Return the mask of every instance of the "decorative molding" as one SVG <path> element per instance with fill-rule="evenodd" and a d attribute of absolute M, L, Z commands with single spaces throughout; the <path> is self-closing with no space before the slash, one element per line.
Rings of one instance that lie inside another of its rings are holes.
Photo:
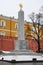
<path fill-rule="evenodd" d="M 6 29 L 0 29 L 1 30 L 11 32 L 18 32 L 16 31 Z"/>

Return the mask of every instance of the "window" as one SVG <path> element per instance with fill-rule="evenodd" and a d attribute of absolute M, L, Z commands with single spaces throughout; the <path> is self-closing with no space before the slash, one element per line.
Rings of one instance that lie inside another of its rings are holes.
<path fill-rule="evenodd" d="M 38 33 L 38 28 L 37 27 L 32 27 L 32 29 L 33 31 Z M 35 29 L 36 28 L 36 31 Z"/>
<path fill-rule="evenodd" d="M 40 19 L 40 24 L 43 25 L 43 17 L 41 18 Z"/>
<path fill-rule="evenodd" d="M 43 25 L 43 21 L 41 21 L 40 24 Z"/>
<path fill-rule="evenodd" d="M 34 39 L 33 36 L 34 37 L 33 33 L 31 33 L 32 37 L 32 39 Z"/>
<path fill-rule="evenodd" d="M 35 29 L 36 28 L 32 27 L 32 30 L 35 31 Z"/>
<path fill-rule="evenodd" d="M 18 29 L 18 24 L 15 24 L 15 28 Z"/>
<path fill-rule="evenodd" d="M 17 33 L 15 36 L 16 37 L 18 37 Z"/>
<path fill-rule="evenodd" d="M 5 27 L 6 26 L 6 22 L 3 20 L 0 21 L 0 26 Z"/>
<path fill-rule="evenodd" d="M 5 36 L 5 32 L 0 32 L 0 36 L 1 35 Z"/>

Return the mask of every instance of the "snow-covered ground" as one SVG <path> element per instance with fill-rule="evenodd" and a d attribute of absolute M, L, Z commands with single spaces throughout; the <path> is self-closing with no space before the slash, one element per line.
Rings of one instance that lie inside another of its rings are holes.
<path fill-rule="evenodd" d="M 35 58 L 37 58 L 35 59 L 40 61 L 41 59 L 43 62 L 43 56 L 33 55 L 1 55 L 0 57 L 0 61 L 3 57 L 4 59 L 2 60 L 12 61 L 10 60 L 22 61 L 32 61 L 34 57 Z"/>
<path fill-rule="evenodd" d="M 22 61 L 29 61 L 27 60 L 32 61 L 33 58 L 36 58 L 38 60 L 43 60 L 43 57 L 42 56 L 30 55 L 17 55 L 9 56 L 11 55 L 7 56 L 1 56 L 5 59 L 3 60 L 8 60 L 12 61 L 10 60 Z"/>
<path fill-rule="evenodd" d="M 11 60 L 22 61 L 33 61 L 33 59 L 36 59 L 38 61 L 43 61 L 43 54 L 40 54 L 36 53 L 29 51 L 31 52 L 26 51 L 25 53 L 25 51 L 21 51 L 20 53 L 20 51 L 16 52 L 6 52 L 8 51 L 4 52 L 4 54 L 0 55 L 0 60 L 13 61 Z M 2 58 L 3 58 L 3 59 L 2 60 Z"/>

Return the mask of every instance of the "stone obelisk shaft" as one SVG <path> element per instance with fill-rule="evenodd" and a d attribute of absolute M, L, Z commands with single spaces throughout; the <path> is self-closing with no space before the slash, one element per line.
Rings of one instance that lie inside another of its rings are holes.
<path fill-rule="evenodd" d="M 18 13 L 18 40 L 24 40 L 24 12 L 21 8 L 20 11 Z"/>

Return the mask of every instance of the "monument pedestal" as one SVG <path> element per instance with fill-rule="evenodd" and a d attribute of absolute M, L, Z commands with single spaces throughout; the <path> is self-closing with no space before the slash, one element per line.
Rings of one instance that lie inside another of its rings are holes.
<path fill-rule="evenodd" d="M 28 41 L 26 40 L 15 40 L 15 50 L 28 50 Z"/>
<path fill-rule="evenodd" d="M 31 50 L 29 50 L 28 45 L 28 40 L 15 40 L 15 44 L 14 42 L 15 48 L 12 53 L 14 53 L 16 55 L 26 55 L 33 54 L 33 51 Z"/>

